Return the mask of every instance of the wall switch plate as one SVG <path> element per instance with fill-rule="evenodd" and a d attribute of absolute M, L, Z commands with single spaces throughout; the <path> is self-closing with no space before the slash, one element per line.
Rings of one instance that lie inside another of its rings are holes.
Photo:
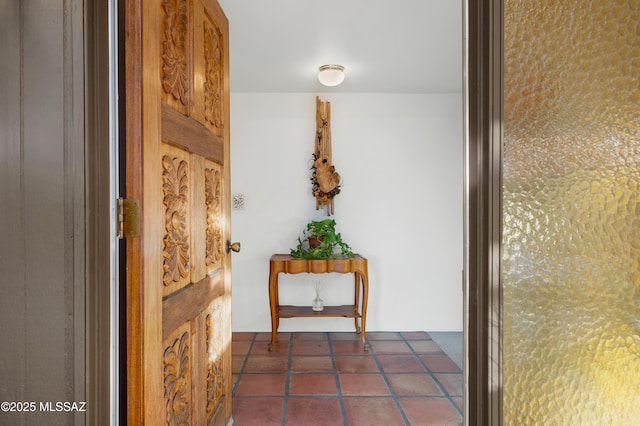
<path fill-rule="evenodd" d="M 233 194 L 232 199 L 232 205 L 234 210 L 244 210 L 245 201 L 244 196 L 244 194 Z"/>

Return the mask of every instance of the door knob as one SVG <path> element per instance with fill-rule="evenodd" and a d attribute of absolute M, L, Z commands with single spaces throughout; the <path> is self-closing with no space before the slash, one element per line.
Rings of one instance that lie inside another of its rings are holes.
<path fill-rule="evenodd" d="M 226 252 L 228 253 L 231 251 L 236 252 L 240 252 L 241 246 L 240 242 L 236 242 L 230 243 L 232 242 L 228 240 L 226 243 Z"/>

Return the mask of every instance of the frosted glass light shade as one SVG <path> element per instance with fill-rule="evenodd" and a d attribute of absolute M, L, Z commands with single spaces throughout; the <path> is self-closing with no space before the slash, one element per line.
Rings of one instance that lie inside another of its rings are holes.
<path fill-rule="evenodd" d="M 340 84 L 344 81 L 345 76 L 344 71 L 344 66 L 338 65 L 324 65 L 319 68 L 318 79 L 320 83 L 326 86 L 336 86 Z"/>

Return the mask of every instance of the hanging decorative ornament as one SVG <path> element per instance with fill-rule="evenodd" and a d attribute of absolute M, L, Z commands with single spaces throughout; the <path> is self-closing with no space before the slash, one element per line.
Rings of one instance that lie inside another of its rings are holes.
<path fill-rule="evenodd" d="M 340 193 L 340 175 L 335 171 L 335 167 L 332 164 L 330 114 L 330 103 L 321 101 L 319 97 L 316 97 L 316 134 L 315 151 L 313 157 L 314 162 L 312 168 L 313 171 L 311 179 L 312 183 L 312 192 L 316 200 L 316 210 L 326 207 L 328 217 L 334 213 L 334 204 L 333 200 L 336 195 Z"/>

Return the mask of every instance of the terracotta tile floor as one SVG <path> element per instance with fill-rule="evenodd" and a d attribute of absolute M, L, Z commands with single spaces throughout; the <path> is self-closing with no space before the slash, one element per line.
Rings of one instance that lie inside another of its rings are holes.
<path fill-rule="evenodd" d="M 382 426 L 405 425 L 462 425 L 462 374 L 459 368 L 440 348 L 426 332 L 371 332 L 366 335 L 371 349 L 365 352 L 356 333 L 304 333 L 279 333 L 277 345 L 271 353 L 268 349 L 270 333 L 233 333 L 233 373 L 234 377 L 233 412 L 234 426 L 271 425 L 285 426 L 360 425 Z"/>

